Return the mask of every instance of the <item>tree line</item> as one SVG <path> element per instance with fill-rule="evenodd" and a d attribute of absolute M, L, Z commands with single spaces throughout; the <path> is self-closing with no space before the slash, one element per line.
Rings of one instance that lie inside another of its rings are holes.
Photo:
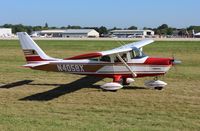
<path fill-rule="evenodd" d="M 127 28 L 120 28 L 116 27 L 109 29 L 104 26 L 98 27 L 89 27 L 73 26 L 71 25 L 59 27 L 49 27 L 47 22 L 46 22 L 44 26 L 28 26 L 20 24 L 14 24 L 16 25 L 10 24 L 5 24 L 1 26 L 0 27 L 3 28 L 12 28 L 12 33 L 21 32 L 28 32 L 26 33 L 31 34 L 32 31 L 36 31 L 52 29 L 94 29 L 98 32 L 99 32 L 101 36 L 105 36 L 106 35 L 112 30 L 123 30 L 121 29 L 130 30 L 135 30 L 139 29 L 135 26 L 131 26 Z M 170 27 L 166 24 L 162 24 L 156 28 L 151 28 L 145 27 L 142 29 L 147 30 L 152 30 L 154 31 L 156 35 L 173 35 L 175 33 L 180 36 L 190 35 L 194 33 L 194 31 L 196 32 L 200 32 L 200 26 L 190 26 L 187 28 L 181 28 L 181 29 Z"/>

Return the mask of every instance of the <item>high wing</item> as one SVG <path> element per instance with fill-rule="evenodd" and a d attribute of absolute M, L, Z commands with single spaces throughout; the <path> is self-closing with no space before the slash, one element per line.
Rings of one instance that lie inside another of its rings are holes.
<path fill-rule="evenodd" d="M 142 47 L 151 43 L 155 41 L 151 40 L 143 40 L 141 41 L 135 42 L 122 46 L 121 46 L 117 48 L 112 49 L 112 50 L 104 51 L 100 52 L 104 55 L 102 56 L 106 55 L 117 54 L 119 53 L 131 51 L 133 48 L 142 48 Z"/>
<path fill-rule="evenodd" d="M 121 46 L 117 48 L 113 48 L 115 49 L 99 52 L 89 53 L 76 56 L 68 58 L 65 58 L 65 60 L 70 60 L 74 59 L 72 60 L 79 59 L 86 59 L 98 57 L 108 55 L 123 53 L 130 51 L 134 48 L 142 48 L 142 47 L 151 43 L 155 41 L 152 40 L 144 40 L 136 42 L 135 42 L 125 45 Z"/>
<path fill-rule="evenodd" d="M 138 48 L 141 48 L 146 45 L 150 44 L 154 42 L 154 40 L 149 39 L 147 40 L 143 40 L 136 42 L 132 42 L 134 43 L 127 44 L 123 46 L 116 48 L 114 49 L 118 49 L 131 48 L 136 48 L 134 47 Z"/>

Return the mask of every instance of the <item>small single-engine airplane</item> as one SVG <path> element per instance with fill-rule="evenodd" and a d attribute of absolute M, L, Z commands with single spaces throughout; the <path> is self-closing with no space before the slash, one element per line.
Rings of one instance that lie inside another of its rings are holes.
<path fill-rule="evenodd" d="M 53 58 L 45 54 L 42 50 L 32 39 L 26 32 L 19 32 L 17 34 L 19 38 L 21 46 L 23 50 L 27 63 L 24 67 L 26 67 L 37 70 L 49 71 L 69 73 L 76 74 L 97 76 L 98 77 L 112 78 L 114 82 L 104 84 L 100 87 L 106 90 L 117 90 L 121 88 L 125 85 L 129 85 L 130 83 L 134 81 L 134 78 L 143 77 L 153 77 L 157 78 L 146 82 L 145 85 L 150 88 L 158 89 L 160 90 L 168 84 L 157 79 L 158 76 L 163 75 L 174 65 L 180 63 L 181 61 L 176 60 L 173 58 L 153 58 L 145 55 L 142 51 L 142 47 L 149 44 L 153 42 L 153 40 L 143 40 L 138 42 L 134 42 L 114 49 L 105 51 L 90 53 L 74 56 L 69 58 L 61 59 Z"/>

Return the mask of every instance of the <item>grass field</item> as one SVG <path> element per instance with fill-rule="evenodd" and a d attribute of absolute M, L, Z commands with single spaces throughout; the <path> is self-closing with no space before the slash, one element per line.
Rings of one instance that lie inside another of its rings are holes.
<path fill-rule="evenodd" d="M 0 130 L 9 130 L 13 131 L 22 130 L 107 130 L 152 130 L 167 131 L 184 130 L 189 131 L 193 130 L 200 131 L 200 42 L 156 42 L 144 48 L 145 53 L 151 56 L 170 57 L 174 56 L 184 62 L 175 68 L 172 68 L 165 77 L 160 78 L 169 84 L 167 88 L 161 91 L 145 89 L 143 84 L 145 80 L 153 78 L 144 78 L 136 79 L 135 83 L 130 86 L 116 92 L 104 92 L 98 87 L 107 81 L 111 81 L 111 79 L 105 79 L 95 83 L 97 79 L 87 79 L 82 76 L 58 73 L 35 71 L 19 67 L 25 63 L 24 57 L 19 45 L 18 41 L 12 40 L 5 41 L 1 40 L 0 43 L 0 84 L 6 84 L 0 88 Z M 119 43 L 112 41 L 37 41 L 42 48 L 50 56 L 63 58 L 83 53 L 105 50 L 119 46 Z"/>

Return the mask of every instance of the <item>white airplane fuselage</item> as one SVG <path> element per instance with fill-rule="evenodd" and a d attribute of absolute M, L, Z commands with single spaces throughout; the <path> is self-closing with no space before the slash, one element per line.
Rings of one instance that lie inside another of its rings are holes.
<path fill-rule="evenodd" d="M 44 65 L 40 66 L 34 67 L 32 69 L 48 71 L 61 72 L 75 74 L 88 75 L 92 75 L 106 77 L 112 78 L 116 76 L 117 75 L 119 75 L 124 78 L 130 78 L 132 74 L 131 73 L 121 62 L 114 62 L 116 63 L 109 62 L 103 62 L 86 59 L 87 60 L 65 60 L 53 61 L 49 61 L 49 64 Z M 130 67 L 137 75 L 137 77 L 154 76 L 160 75 L 164 75 L 170 68 L 172 65 L 171 59 L 169 58 L 151 58 L 147 56 L 146 57 L 139 59 L 133 59 L 126 63 L 130 66 Z M 162 60 L 164 62 L 159 62 Z M 147 61 L 150 60 L 150 62 Z"/>

